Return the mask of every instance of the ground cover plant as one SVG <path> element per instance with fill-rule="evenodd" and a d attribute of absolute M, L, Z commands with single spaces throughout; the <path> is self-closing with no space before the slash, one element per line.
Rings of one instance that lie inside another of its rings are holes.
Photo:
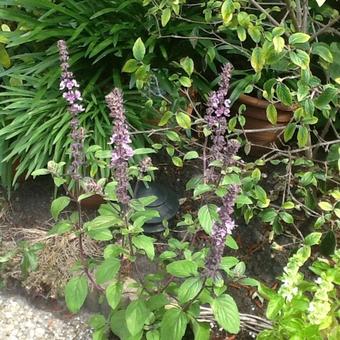
<path fill-rule="evenodd" d="M 5 20 L 13 20 L 27 12 L 22 20 L 31 28 L 26 36 L 8 22 L 6 57 L 16 45 L 25 47 L 33 37 L 48 46 L 54 66 L 48 70 L 53 77 L 46 76 L 51 92 L 43 92 L 60 108 L 57 115 L 48 113 L 52 121 L 62 119 L 52 130 L 64 141 L 52 153 L 40 150 L 43 158 L 34 153 L 37 161 L 32 164 L 27 157 L 16 177 L 30 164 L 28 171 L 34 176 L 51 175 L 58 194 L 51 204 L 52 225 L 47 237 L 59 236 L 61 240 L 76 240 L 75 262 L 69 270 L 68 281 L 61 284 L 68 309 L 73 313 L 77 313 L 93 290 L 108 309 L 90 319 L 94 339 L 105 339 L 112 333 L 122 339 L 217 339 L 219 327 L 227 334 L 237 334 L 245 328 L 254 332 L 259 339 L 337 339 L 339 335 L 339 256 L 337 248 L 340 212 L 339 199 L 339 135 L 337 114 L 339 107 L 338 47 L 336 25 L 340 15 L 331 2 L 297 1 L 279 2 L 277 6 L 255 1 L 227 1 L 193 3 L 184 1 L 99 2 L 90 7 L 92 22 L 87 23 L 89 10 L 83 1 L 79 15 L 72 1 L 57 3 L 46 1 L 27 3 L 8 2 L 2 13 L 13 14 Z M 273 257 L 285 252 L 288 258 L 276 286 L 271 287 L 248 274 L 247 259 L 236 252 L 243 239 L 233 237 L 240 227 L 252 223 L 266 227 Z M 160 215 L 155 206 L 158 196 L 138 197 L 138 188 L 151 186 L 163 173 L 158 164 L 166 162 L 166 167 L 191 168 L 185 183 L 185 199 L 175 220 L 162 220 L 162 233 L 152 235 L 145 233 L 145 226 Z M 11 119 L 22 109 L 15 106 L 17 96 L 23 96 L 22 83 L 13 87 L 13 79 L 1 92 L 7 102 L 1 135 L 5 161 L 17 155 L 18 147 L 28 156 L 33 149 L 24 143 L 40 120 L 22 127 L 20 122 L 27 116 Z M 21 242 L 18 249 L 0 252 L 2 270 L 20 253 L 24 277 L 39 269 L 39 255 L 44 249 L 44 243 Z M 240 95 L 245 93 L 266 99 L 265 116 L 270 128 L 250 129 L 247 125 L 246 104 L 242 103 Z M 266 311 L 258 318 L 241 313 L 233 292 L 234 286 L 249 289 L 255 299 L 267 299 Z M 91 24 L 110 28 L 110 13 L 122 13 L 122 28 L 129 20 L 135 24 L 125 36 L 113 34 L 102 41 L 86 27 Z M 65 16 L 74 18 L 75 23 L 65 30 L 63 38 L 56 46 L 54 32 L 48 35 L 44 25 L 64 22 Z M 92 218 L 84 213 L 83 202 L 94 195 L 102 196 L 102 203 Z M 276 131 L 275 143 L 260 144 L 253 141 L 251 134 Z M 108 55 L 120 58 L 113 77 L 106 77 Z M 285 126 L 277 125 L 281 105 L 290 109 L 291 115 Z M 102 61 L 98 76 L 83 71 L 95 57 L 94 65 Z M 24 67 L 19 61 L 17 65 L 2 72 L 13 77 Z M 98 132 L 98 120 L 104 117 L 105 128 Z M 140 108 L 157 114 L 151 116 L 136 112 Z M 91 111 L 96 118 L 90 123 L 85 119 Z M 26 67 L 30 71 L 37 61 L 32 54 L 33 62 Z M 32 13 L 42 23 L 30 22 Z M 92 244 L 97 246 L 95 252 L 86 251 Z M 148 272 L 143 271 L 145 263 L 153 268 Z"/>

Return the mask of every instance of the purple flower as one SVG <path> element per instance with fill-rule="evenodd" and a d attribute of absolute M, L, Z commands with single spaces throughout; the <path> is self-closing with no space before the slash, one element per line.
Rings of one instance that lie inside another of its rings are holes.
<path fill-rule="evenodd" d="M 133 150 L 131 146 L 131 140 L 129 135 L 128 126 L 126 122 L 125 112 L 123 104 L 123 96 L 121 91 L 117 88 L 114 89 L 105 97 L 110 114 L 114 121 L 113 129 L 109 144 L 115 145 L 112 153 L 111 162 L 111 166 L 115 171 L 115 177 L 118 183 L 117 188 L 117 197 L 121 203 L 125 205 L 129 203 L 128 186 L 128 161 L 133 155 Z"/>
<path fill-rule="evenodd" d="M 234 209 L 234 203 L 237 195 L 239 191 L 239 187 L 236 185 L 231 185 L 227 194 L 223 197 L 222 202 L 222 206 L 219 210 L 219 215 L 220 221 L 215 223 L 213 226 L 211 238 L 211 245 L 210 252 L 207 258 L 206 263 L 206 268 L 203 274 L 207 277 L 216 277 L 217 272 L 219 269 L 225 245 L 226 237 L 231 234 L 235 226 L 235 223 L 232 216 Z"/>
<path fill-rule="evenodd" d="M 140 172 L 142 173 L 146 173 L 151 166 L 152 168 L 152 161 L 150 157 L 146 157 L 142 160 L 141 160 L 139 164 L 140 168 Z"/>
<path fill-rule="evenodd" d="M 229 166 L 233 160 L 233 155 L 237 152 L 239 145 L 237 141 L 227 142 L 225 138 L 225 134 L 227 130 L 227 119 L 230 115 L 230 100 L 226 98 L 228 93 L 230 82 L 232 67 L 233 66 L 229 63 L 223 67 L 218 90 L 211 93 L 208 100 L 206 114 L 206 121 L 212 133 L 211 135 L 212 143 L 211 151 L 209 157 L 209 161 L 220 161 L 222 166 Z M 208 181 L 214 181 L 219 177 L 215 173 L 214 168 L 210 167 L 206 174 Z"/>
<path fill-rule="evenodd" d="M 66 43 L 65 41 L 59 39 L 58 45 L 61 69 L 62 71 L 60 85 L 60 90 L 63 91 L 63 98 L 67 101 L 69 106 L 68 109 L 72 117 L 70 124 L 71 128 L 71 133 L 70 135 L 72 140 L 71 145 L 71 156 L 72 160 L 70 168 L 70 174 L 73 179 L 78 179 L 81 177 L 80 170 L 81 166 L 84 162 L 84 158 L 83 145 L 85 137 L 85 130 L 80 127 L 78 116 L 79 113 L 84 111 L 82 104 L 81 106 L 82 99 L 80 91 L 78 89 L 79 85 L 75 79 L 73 73 L 69 71 L 69 56 Z"/>

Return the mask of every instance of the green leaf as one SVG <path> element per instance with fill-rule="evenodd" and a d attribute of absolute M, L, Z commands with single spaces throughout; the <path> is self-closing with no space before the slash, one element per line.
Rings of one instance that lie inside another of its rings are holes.
<path fill-rule="evenodd" d="M 166 111 L 162 116 L 161 120 L 159 121 L 158 126 L 163 126 L 167 124 L 169 120 L 173 115 L 173 113 L 169 111 Z"/>
<path fill-rule="evenodd" d="M 99 329 L 104 327 L 106 323 L 106 320 L 104 316 L 99 314 L 95 314 L 90 317 L 89 322 L 90 327 L 94 329 Z"/>
<path fill-rule="evenodd" d="M 289 56 L 291 60 L 294 64 L 298 66 L 303 70 L 304 70 L 308 69 L 310 61 L 309 55 L 304 51 L 300 50 L 295 51 L 297 52 L 290 51 L 292 52 L 289 52 Z"/>
<path fill-rule="evenodd" d="M 218 217 L 217 206 L 213 204 L 208 204 L 201 207 L 198 212 L 198 219 L 203 230 L 209 235 L 211 235 L 212 229 L 214 222 L 218 220 Z"/>
<path fill-rule="evenodd" d="M 333 254 L 334 254 L 336 247 L 336 239 L 334 231 L 330 230 L 324 235 L 324 236 L 321 241 L 320 246 L 320 250 L 321 254 L 326 255 L 324 256 L 329 256 Z"/>
<path fill-rule="evenodd" d="M 311 53 L 317 55 L 327 62 L 329 63 L 333 63 L 333 56 L 330 50 L 327 46 L 315 43 L 314 43 L 312 47 L 312 49 Z"/>
<path fill-rule="evenodd" d="M 239 248 L 236 241 L 234 239 L 231 235 L 228 235 L 225 242 L 225 245 L 230 248 L 235 250 L 239 249 Z"/>
<path fill-rule="evenodd" d="M 194 70 L 194 63 L 192 59 L 188 57 L 187 57 L 180 59 L 180 64 L 185 72 L 189 75 L 187 76 L 191 76 Z"/>
<path fill-rule="evenodd" d="M 152 244 L 156 241 L 152 238 L 144 235 L 140 235 L 136 236 L 133 236 L 132 241 L 132 242 L 136 247 L 136 248 L 144 250 L 146 254 L 150 260 L 153 260 L 155 255 L 154 244 Z"/>
<path fill-rule="evenodd" d="M 177 133 L 174 131 L 167 131 L 165 134 L 169 140 L 173 141 L 174 142 L 179 141 L 181 140 L 178 134 L 179 133 Z"/>
<path fill-rule="evenodd" d="M 102 284 L 114 278 L 118 272 L 120 268 L 120 262 L 118 259 L 114 258 L 109 258 L 105 260 L 97 267 L 95 274 L 96 281 L 98 284 Z"/>
<path fill-rule="evenodd" d="M 133 48 L 133 55 L 136 60 L 141 61 L 142 61 L 145 55 L 145 51 L 146 52 L 144 44 L 141 38 L 138 38 L 135 42 Z"/>
<path fill-rule="evenodd" d="M 276 93 L 278 98 L 281 102 L 283 104 L 287 106 L 291 106 L 292 104 L 292 97 L 289 89 L 286 85 L 282 83 L 278 83 L 276 89 Z"/>
<path fill-rule="evenodd" d="M 179 277 L 187 277 L 195 275 L 197 275 L 197 270 L 198 268 L 196 263 L 190 260 L 179 260 L 171 263 L 166 266 L 166 269 L 168 273 L 174 276 Z"/>
<path fill-rule="evenodd" d="M 192 83 L 191 79 L 190 78 L 185 76 L 181 76 L 179 79 L 180 84 L 183 86 L 188 88 L 191 87 Z"/>
<path fill-rule="evenodd" d="M 294 219 L 292 215 L 284 211 L 283 211 L 279 213 L 279 215 L 284 222 L 288 224 L 292 224 L 294 223 Z"/>
<path fill-rule="evenodd" d="M 206 184 L 199 184 L 195 187 L 193 196 L 196 197 L 204 193 L 208 192 L 212 190 L 212 187 L 210 185 Z"/>
<path fill-rule="evenodd" d="M 310 37 L 309 35 L 305 33 L 302 33 L 298 32 L 300 33 L 295 33 L 290 36 L 289 39 L 289 44 L 291 44 L 291 45 L 304 43 L 308 41 L 309 41 Z"/>
<path fill-rule="evenodd" d="M 51 205 L 51 211 L 52 217 L 56 220 L 61 212 L 68 206 L 70 202 L 70 198 L 66 196 L 61 196 L 54 200 L 53 201 Z"/>
<path fill-rule="evenodd" d="M 180 126 L 185 129 L 190 129 L 191 127 L 191 119 L 189 115 L 183 112 L 178 112 L 176 115 L 176 120 L 179 125 Z"/>
<path fill-rule="evenodd" d="M 243 42 L 246 40 L 247 36 L 246 29 L 244 27 L 238 26 L 237 29 L 237 35 L 240 41 Z"/>
<path fill-rule="evenodd" d="M 192 277 L 194 278 L 189 278 L 184 281 L 179 288 L 178 292 L 178 296 L 179 302 L 183 304 L 194 298 L 201 291 L 203 284 L 201 278 L 197 277 Z"/>
<path fill-rule="evenodd" d="M 253 49 L 251 57 L 251 65 L 255 71 L 256 73 L 260 72 L 265 64 L 265 57 L 263 51 L 260 47 L 257 47 Z"/>
<path fill-rule="evenodd" d="M 275 318 L 282 308 L 285 302 L 282 296 L 278 295 L 277 295 L 271 299 L 270 300 L 268 304 L 266 312 L 266 316 L 269 320 L 273 320 Z"/>
<path fill-rule="evenodd" d="M 210 325 L 207 323 L 201 323 L 194 321 L 196 320 L 191 320 L 192 326 L 194 332 L 194 336 L 195 336 L 194 340 L 204 340 L 211 339 L 210 332 Z"/>
<path fill-rule="evenodd" d="M 161 20 L 162 27 L 165 27 L 169 21 L 171 17 L 171 10 L 168 6 L 168 8 L 166 8 L 162 11 Z"/>
<path fill-rule="evenodd" d="M 109 305 L 113 310 L 119 305 L 121 298 L 123 290 L 123 284 L 120 282 L 113 282 L 106 288 L 105 292 L 107 301 Z"/>
<path fill-rule="evenodd" d="M 6 49 L 3 44 L 0 44 L 0 64 L 5 68 L 9 68 L 11 65 L 11 61 L 9 56 L 6 50 Z"/>
<path fill-rule="evenodd" d="M 297 138 L 298 140 L 298 146 L 301 148 L 307 145 L 309 134 L 308 128 L 305 126 L 300 126 L 298 130 Z"/>
<path fill-rule="evenodd" d="M 305 245 L 309 245 L 310 246 L 314 245 L 319 244 L 322 234 L 321 232 L 314 232 L 305 237 L 304 241 Z"/>
<path fill-rule="evenodd" d="M 129 59 L 124 65 L 122 69 L 122 72 L 131 73 L 135 72 L 139 66 L 137 60 L 133 59 Z"/>
<path fill-rule="evenodd" d="M 50 174 L 50 171 L 46 169 L 38 169 L 34 171 L 33 171 L 31 175 L 35 178 L 37 176 L 43 175 Z"/>
<path fill-rule="evenodd" d="M 283 50 L 285 45 L 285 41 L 284 38 L 283 38 L 279 36 L 275 36 L 273 39 L 273 43 L 275 51 L 278 53 L 279 53 Z"/>
<path fill-rule="evenodd" d="M 61 221 L 56 224 L 48 231 L 48 235 L 61 235 L 71 230 L 72 229 L 72 225 L 70 222 L 66 221 Z"/>
<path fill-rule="evenodd" d="M 146 340 L 160 340 L 160 335 L 158 330 L 154 329 L 155 330 L 148 331 L 146 334 Z"/>
<path fill-rule="evenodd" d="M 296 127 L 296 123 L 289 123 L 285 129 L 284 132 L 284 141 L 287 142 L 292 139 L 293 136 L 295 132 Z"/>
<path fill-rule="evenodd" d="M 333 210 L 333 206 L 328 202 L 324 201 L 320 201 L 318 204 L 320 208 L 324 211 L 327 211 L 328 212 Z"/>
<path fill-rule="evenodd" d="M 217 298 L 212 301 L 211 305 L 214 316 L 217 322 L 221 327 L 228 332 L 233 334 L 237 334 L 240 330 L 240 319 L 238 309 L 236 304 L 234 300 L 231 296 L 227 294 L 223 294 Z"/>
<path fill-rule="evenodd" d="M 183 163 L 182 159 L 176 156 L 174 156 L 173 158 L 172 156 L 172 161 L 175 166 L 179 167 L 183 167 Z"/>
<path fill-rule="evenodd" d="M 255 43 L 259 43 L 261 39 L 261 33 L 258 27 L 256 26 L 250 26 L 248 29 L 248 33 L 252 39 Z"/>
<path fill-rule="evenodd" d="M 271 104 L 269 104 L 266 109 L 266 115 L 269 122 L 274 125 L 277 123 L 277 111 L 275 105 Z"/>
<path fill-rule="evenodd" d="M 132 336 L 136 335 L 143 329 L 144 325 L 150 314 L 150 312 L 146 306 L 145 302 L 143 300 L 139 299 L 130 303 L 127 308 L 125 314 L 127 327 Z"/>
<path fill-rule="evenodd" d="M 161 323 L 160 330 L 160 339 L 165 340 L 181 340 L 185 333 L 188 321 L 187 317 L 185 313 L 179 309 L 175 308 L 171 308 L 164 313 Z"/>
<path fill-rule="evenodd" d="M 186 153 L 183 159 L 186 160 L 196 159 L 199 158 L 199 154 L 195 151 L 190 151 Z"/>
<path fill-rule="evenodd" d="M 314 103 L 316 107 L 320 109 L 321 110 L 325 108 L 326 108 L 330 101 L 334 99 L 335 96 L 336 98 L 337 92 L 336 88 L 332 86 L 327 86 L 329 87 L 324 88 L 322 93 L 317 97 Z"/>
<path fill-rule="evenodd" d="M 152 148 L 139 148 L 134 150 L 134 155 L 143 155 L 152 153 L 156 153 L 156 151 Z"/>
<path fill-rule="evenodd" d="M 239 261 L 236 257 L 230 256 L 226 256 L 228 257 L 224 257 L 221 259 L 220 268 L 227 272 L 233 267 L 239 263 Z"/>
<path fill-rule="evenodd" d="M 68 282 L 65 287 L 65 298 L 66 304 L 69 310 L 73 313 L 75 313 L 79 311 L 85 301 L 86 297 L 88 293 L 88 285 L 87 280 L 86 278 L 82 276 L 77 276 L 79 277 L 74 277 L 69 281 Z"/>

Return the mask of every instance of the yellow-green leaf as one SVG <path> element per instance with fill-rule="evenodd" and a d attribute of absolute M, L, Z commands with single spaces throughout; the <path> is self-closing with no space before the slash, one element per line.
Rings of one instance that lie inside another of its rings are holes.
<path fill-rule="evenodd" d="M 254 47 L 251 57 L 251 65 L 255 71 L 257 73 L 261 71 L 262 70 L 265 63 L 265 60 L 263 51 L 260 47 L 256 47 L 255 49 Z"/>
<path fill-rule="evenodd" d="M 269 104 L 266 109 L 266 115 L 269 122 L 274 125 L 277 123 L 277 110 L 274 104 Z"/>
<path fill-rule="evenodd" d="M 11 61 L 9 56 L 5 48 L 1 43 L 0 46 L 0 64 L 5 68 L 9 68 L 11 65 Z"/>
<path fill-rule="evenodd" d="M 293 44 L 299 44 L 307 42 L 310 38 L 310 36 L 308 34 L 299 32 L 292 34 L 289 38 L 289 44 L 295 45 Z"/>
<path fill-rule="evenodd" d="M 189 115 L 183 112 L 180 112 L 176 114 L 176 120 L 179 126 L 180 126 L 185 129 L 190 129 L 191 125 L 191 119 Z"/>
<path fill-rule="evenodd" d="M 280 36 L 274 36 L 273 41 L 274 48 L 277 53 L 280 53 L 283 49 L 285 45 L 285 43 L 284 39 Z"/>
<path fill-rule="evenodd" d="M 331 211 L 333 210 L 333 206 L 328 202 L 324 201 L 320 201 L 318 204 L 320 208 L 324 211 Z"/>
<path fill-rule="evenodd" d="M 161 23 L 163 27 L 165 27 L 169 21 L 171 17 L 171 9 L 169 8 L 167 8 L 162 11 L 161 19 Z"/>

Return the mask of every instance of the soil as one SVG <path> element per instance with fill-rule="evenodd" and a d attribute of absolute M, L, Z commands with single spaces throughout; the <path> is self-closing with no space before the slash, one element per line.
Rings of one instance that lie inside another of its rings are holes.
<path fill-rule="evenodd" d="M 239 244 L 239 250 L 226 249 L 225 256 L 237 256 L 246 263 L 246 275 L 259 280 L 270 286 L 274 286 L 278 283 L 277 279 L 286 263 L 292 249 L 286 246 L 282 251 L 274 251 L 271 247 L 269 240 L 270 227 L 262 224 L 255 220 L 247 225 L 240 220 L 233 236 Z M 33 228 L 42 228 L 49 229 L 51 225 L 50 204 L 53 199 L 54 193 L 53 181 L 47 176 L 42 176 L 34 180 L 30 179 L 20 185 L 19 189 L 13 192 L 5 219 L 5 223 L 10 227 Z M 235 299 L 241 313 L 263 316 L 265 311 L 265 305 L 258 296 L 255 289 L 232 283 L 228 288 L 229 292 Z M 159 172 L 160 180 L 170 186 L 177 194 L 179 198 L 185 198 L 185 184 L 196 171 L 194 166 L 185 173 L 177 168 L 163 166 Z M 47 302 L 42 298 L 34 296 L 31 300 L 40 307 L 46 308 L 62 315 L 68 315 L 64 305 L 61 301 Z M 275 241 L 281 244 L 288 244 L 292 240 L 286 236 L 281 236 Z M 229 339 L 253 339 L 247 332 L 242 332 L 235 338 Z M 20 294 L 24 294 L 24 290 L 16 284 L 11 288 Z M 215 339 L 228 339 L 225 334 L 216 333 Z M 147 266 L 140 266 L 143 275 L 148 271 L 152 271 L 152 267 L 147 270 Z M 175 237 L 180 237 L 178 233 L 174 233 Z M 270 181 L 266 184 L 271 186 Z M 187 206 L 188 202 L 181 207 Z"/>

